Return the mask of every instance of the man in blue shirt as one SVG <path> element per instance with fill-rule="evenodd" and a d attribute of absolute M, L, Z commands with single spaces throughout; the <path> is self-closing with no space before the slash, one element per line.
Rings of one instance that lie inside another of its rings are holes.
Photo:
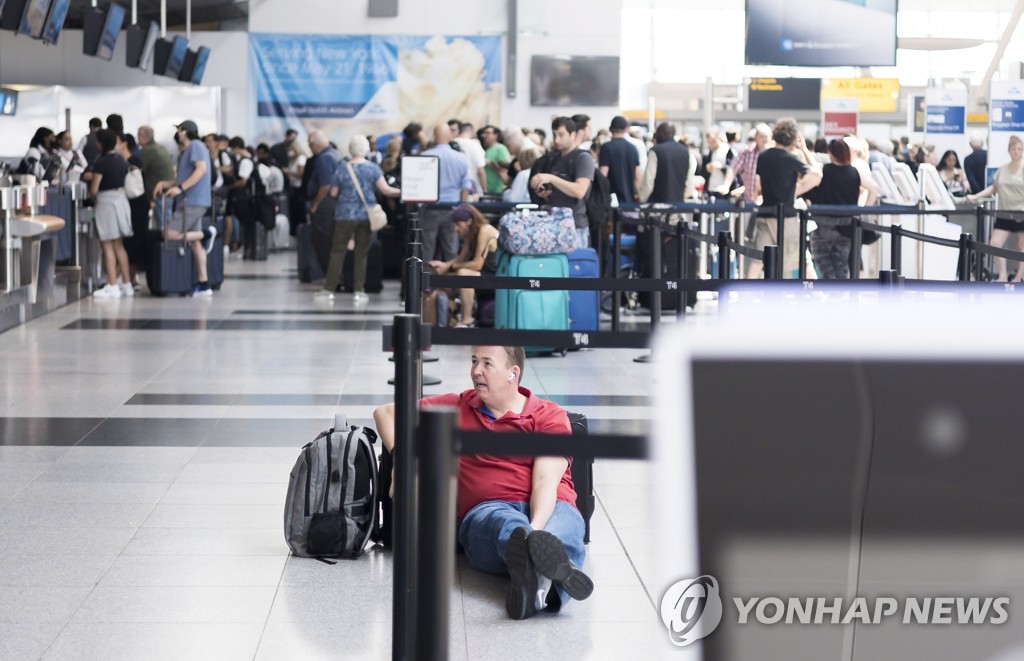
<path fill-rule="evenodd" d="M 420 154 L 424 156 L 436 156 L 439 160 L 439 203 L 456 204 L 467 200 L 473 184 L 469 162 L 465 154 L 453 150 L 450 145 L 451 133 L 448 125 L 439 125 L 434 130 L 434 146 Z M 427 262 L 434 260 L 438 237 L 440 237 L 442 261 L 450 261 L 456 258 L 459 252 L 459 238 L 452 223 L 452 208 L 427 208 L 422 211 L 421 234 L 421 242 L 423 246 L 423 260 Z"/>
<path fill-rule="evenodd" d="M 309 207 L 311 228 L 311 240 L 318 261 L 325 272 L 328 266 L 333 237 L 337 199 L 329 194 L 334 182 L 337 170 L 342 161 L 341 155 L 322 130 L 314 130 L 309 135 L 308 141 L 311 150 L 315 156 L 312 173 L 306 191 L 310 203 Z"/>
<path fill-rule="evenodd" d="M 196 122 L 187 120 L 176 126 L 178 140 L 183 148 L 178 158 L 175 179 L 157 182 L 153 193 L 158 205 L 162 203 L 159 198 L 161 194 L 175 201 L 173 218 L 164 231 L 164 239 L 170 241 L 184 241 L 190 244 L 198 282 L 193 289 L 193 296 L 212 296 L 212 290 L 209 285 L 207 271 L 207 254 L 212 250 L 216 233 L 216 226 L 202 227 L 203 221 L 211 205 L 211 180 L 209 168 L 210 154 L 200 137 Z"/>

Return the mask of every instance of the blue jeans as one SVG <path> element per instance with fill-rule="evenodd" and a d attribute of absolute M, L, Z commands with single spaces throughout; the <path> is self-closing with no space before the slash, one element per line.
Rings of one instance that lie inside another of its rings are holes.
<path fill-rule="evenodd" d="M 485 501 L 472 508 L 463 519 L 458 530 L 458 539 L 472 568 L 492 574 L 507 574 L 506 549 L 511 533 L 520 526 L 532 531 L 529 522 L 529 502 Z M 584 535 L 585 526 L 582 516 L 574 506 L 558 500 L 553 512 L 544 529 L 554 535 L 562 542 L 573 565 L 581 569 L 585 558 Z M 559 588 L 558 592 L 562 605 L 570 598 Z"/>
<path fill-rule="evenodd" d="M 589 228 L 576 228 L 577 240 L 576 249 L 581 249 L 590 247 L 590 232 Z"/>

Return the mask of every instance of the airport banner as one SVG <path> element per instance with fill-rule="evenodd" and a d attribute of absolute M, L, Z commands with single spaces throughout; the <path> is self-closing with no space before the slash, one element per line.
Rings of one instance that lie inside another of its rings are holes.
<path fill-rule="evenodd" d="M 857 99 L 859 112 L 866 113 L 872 113 L 879 112 L 890 113 L 898 111 L 898 102 L 900 97 L 901 87 L 898 79 L 880 78 L 831 78 L 822 80 L 821 99 L 832 98 L 852 98 Z"/>
<path fill-rule="evenodd" d="M 821 102 L 822 114 L 822 132 L 825 139 L 842 138 L 848 135 L 857 135 L 859 120 L 859 101 L 855 98 L 823 98 Z"/>
<path fill-rule="evenodd" d="M 926 88 L 925 93 L 925 144 L 931 146 L 934 152 L 933 162 L 937 162 L 947 150 L 954 150 L 962 161 L 970 151 L 966 134 L 966 110 L 968 99 L 967 89 Z"/>
<path fill-rule="evenodd" d="M 1014 134 L 1024 140 L 1024 81 L 1018 80 L 1009 81 L 992 81 L 990 89 L 988 157 L 987 162 L 987 177 L 990 184 L 997 168 L 1009 162 L 1008 150 L 1010 137 Z"/>
<path fill-rule="evenodd" d="M 501 36 L 334 35 L 254 33 L 250 35 L 250 74 L 253 93 L 251 127 L 254 140 L 277 142 L 289 126 L 304 134 L 319 127 L 341 146 L 354 134 L 378 135 L 399 130 L 414 120 L 427 128 L 454 118 L 480 125 L 499 122 L 503 85 Z"/>

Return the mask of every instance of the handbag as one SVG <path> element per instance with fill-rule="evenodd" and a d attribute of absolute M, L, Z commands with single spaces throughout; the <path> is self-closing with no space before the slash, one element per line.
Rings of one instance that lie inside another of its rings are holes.
<path fill-rule="evenodd" d="M 577 248 L 577 236 L 574 217 L 571 209 L 564 207 L 554 207 L 544 211 L 528 210 L 508 213 L 501 217 L 498 242 L 500 248 L 506 252 L 517 255 L 545 255 L 571 252 Z"/>
<path fill-rule="evenodd" d="M 145 189 L 143 177 L 141 169 L 135 166 L 129 166 L 125 179 L 124 186 L 125 192 L 128 199 L 135 199 L 145 194 Z"/>
<path fill-rule="evenodd" d="M 363 192 L 359 181 L 350 162 L 346 162 L 346 166 L 351 177 L 357 193 L 366 211 L 370 225 L 371 231 L 377 231 L 383 228 L 387 223 L 387 217 L 385 212 L 380 204 L 368 205 Z"/>

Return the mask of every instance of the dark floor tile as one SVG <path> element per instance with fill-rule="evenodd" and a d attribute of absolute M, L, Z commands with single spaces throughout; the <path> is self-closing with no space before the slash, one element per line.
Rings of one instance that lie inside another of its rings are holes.
<path fill-rule="evenodd" d="M 84 418 L 10 417 L 0 419 L 0 445 L 68 446 L 75 445 L 103 422 L 103 418 Z"/>
<path fill-rule="evenodd" d="M 284 315 L 307 316 L 358 316 L 362 317 L 383 316 L 392 316 L 396 314 L 404 313 L 404 309 L 397 309 L 381 310 L 377 309 L 371 310 L 336 310 L 332 309 L 328 310 L 291 310 L 269 309 L 246 309 L 233 311 L 232 315 Z"/>
<path fill-rule="evenodd" d="M 142 330 L 211 330 L 221 321 L 217 319 L 148 319 L 144 325 L 139 328 Z"/>
<path fill-rule="evenodd" d="M 378 330 L 382 328 L 384 324 L 382 321 L 374 320 L 353 321 L 345 320 L 311 320 L 299 319 L 291 322 L 291 328 L 296 330 L 325 331 L 345 331 Z"/>
<path fill-rule="evenodd" d="M 175 394 L 144 393 L 135 395 L 127 401 L 125 405 L 170 405 L 181 406 L 185 405 L 196 406 L 226 406 L 232 404 L 238 396 L 230 394 Z"/>
<path fill-rule="evenodd" d="M 334 406 L 338 404 L 339 395 L 319 394 L 239 394 L 231 403 L 237 406 Z"/>
<path fill-rule="evenodd" d="M 295 321 L 284 319 L 225 319 L 218 323 L 215 330 L 241 330 L 245 331 L 286 330 L 291 330 Z"/>
<path fill-rule="evenodd" d="M 242 280 L 292 280 L 296 278 L 292 275 L 282 274 L 277 275 L 273 274 L 225 274 L 225 279 Z"/>
<path fill-rule="evenodd" d="M 377 405 L 389 403 L 394 401 L 394 394 L 358 394 L 348 395 L 342 394 L 340 400 L 340 405 Z"/>
<path fill-rule="evenodd" d="M 132 330 L 141 328 L 149 320 L 145 319 L 125 319 L 121 318 L 103 319 L 91 319 L 83 318 L 70 323 L 62 327 L 62 330 Z"/>
<path fill-rule="evenodd" d="M 195 447 L 201 445 L 217 424 L 217 419 L 179 418 L 120 418 L 106 420 L 80 442 L 82 446 L 164 446 Z"/>
<path fill-rule="evenodd" d="M 319 433 L 332 427 L 332 420 L 324 419 L 221 419 L 202 445 L 210 447 L 300 447 L 313 440 Z"/>

